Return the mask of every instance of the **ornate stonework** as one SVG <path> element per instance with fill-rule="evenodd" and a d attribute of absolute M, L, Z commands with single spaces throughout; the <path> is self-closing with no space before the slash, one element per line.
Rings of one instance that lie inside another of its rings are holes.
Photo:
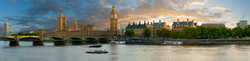
<path fill-rule="evenodd" d="M 95 23 L 91 24 L 88 24 L 80 26 L 80 28 L 78 28 L 78 23 L 77 25 L 76 16 L 74 19 L 73 25 L 71 26 L 66 27 L 66 18 L 67 20 L 66 13 L 64 18 L 63 14 L 61 14 L 60 18 L 58 14 L 58 27 L 54 29 L 56 30 L 53 32 L 49 32 L 49 33 L 43 30 L 40 31 L 40 36 L 44 35 L 45 36 L 82 36 L 97 37 L 113 37 L 113 36 L 118 34 L 117 27 L 117 13 L 115 9 L 115 8 L 114 4 L 112 10 L 110 17 L 111 15 L 110 22 L 110 29 L 112 30 L 105 30 L 107 31 L 100 30 L 96 30 Z"/>

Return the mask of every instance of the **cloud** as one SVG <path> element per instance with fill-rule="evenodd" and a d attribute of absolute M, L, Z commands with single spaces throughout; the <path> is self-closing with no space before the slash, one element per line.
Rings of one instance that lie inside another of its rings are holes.
<path fill-rule="evenodd" d="M 138 22 L 150 21 L 151 22 L 152 20 L 159 21 L 157 20 L 167 21 L 168 24 L 170 24 L 177 19 L 185 20 L 185 22 L 188 17 L 190 20 L 194 20 L 198 22 L 218 22 L 213 20 L 215 20 L 221 19 L 224 12 L 210 12 L 208 8 L 205 7 L 201 8 L 190 9 L 186 7 L 189 7 L 195 5 L 204 5 L 206 1 L 200 0 L 142 0 L 138 1 L 130 0 L 86 0 L 86 2 L 75 0 L 30 0 L 23 3 L 28 4 L 30 4 L 34 6 L 28 8 L 21 11 L 21 13 L 26 15 L 18 16 L 7 16 L 3 17 L 0 21 L 8 20 L 14 22 L 19 25 L 23 26 L 27 26 L 27 28 L 20 28 L 20 31 L 27 31 L 31 30 L 35 31 L 41 29 L 41 28 L 48 29 L 51 31 L 56 27 L 57 27 L 57 14 L 59 13 L 66 12 L 70 12 L 70 14 L 67 14 L 67 25 L 71 25 L 73 22 L 71 21 L 75 15 L 79 26 L 87 24 L 91 24 L 95 23 L 97 28 L 102 28 L 109 27 L 110 25 L 110 13 L 112 9 L 111 7 L 114 3 L 115 4 L 118 14 L 118 24 L 128 23 L 128 22 L 132 23 L 133 21 Z M 208 13 L 206 14 L 199 14 L 200 12 L 204 13 Z M 51 15 L 53 16 L 48 16 L 47 14 Z M 59 8 L 63 8 L 62 10 Z M 226 12 L 229 10 L 225 11 Z"/>
<path fill-rule="evenodd" d="M 2 18 L 5 20 L 10 20 L 8 21 L 16 23 L 11 25 L 19 25 L 15 27 L 19 29 L 20 29 L 21 32 L 31 30 L 39 30 L 39 28 L 43 27 L 44 29 L 48 29 L 53 30 L 57 25 L 57 19 L 51 19 L 54 18 L 58 18 L 56 17 L 44 17 L 40 18 L 42 17 L 30 16 L 7 16 Z M 27 27 L 22 27 L 25 26 Z"/>
<path fill-rule="evenodd" d="M 230 17 L 232 16 L 228 17 L 228 19 L 234 20 L 238 20 L 234 17 Z"/>
<path fill-rule="evenodd" d="M 11 2 L 11 3 L 4 5 L 2 9 L 0 10 L 4 10 L 4 8 L 6 8 L 8 6 L 20 3 L 19 1 L 13 0 Z M 7 1 L 9 0 L 5 0 Z"/>
<path fill-rule="evenodd" d="M 34 6 L 35 7 L 28 8 L 20 12 L 22 13 L 30 15 L 45 15 L 50 13 L 48 12 L 51 12 L 55 14 L 62 13 L 65 11 L 63 10 L 78 10 L 78 8 L 80 8 L 82 4 L 82 1 L 74 0 L 69 0 L 71 1 L 67 0 L 31 0 L 26 3 L 27 4 L 33 4 Z"/>
<path fill-rule="evenodd" d="M 202 8 L 197 8 L 197 10 L 203 13 L 210 11 L 209 10 L 209 9 L 204 7 Z"/>
<path fill-rule="evenodd" d="M 228 14 L 234 14 L 232 12 L 228 10 L 224 7 L 216 6 L 218 7 L 212 7 L 212 10 L 217 9 L 221 10 L 223 13 Z"/>
<path fill-rule="evenodd" d="M 208 0 L 205 0 L 205 2 L 208 2 Z"/>
<path fill-rule="evenodd" d="M 205 5 L 205 3 L 204 2 L 199 0 L 196 0 L 189 3 L 190 7 L 192 5 Z"/>
<path fill-rule="evenodd" d="M 27 32 L 32 31 L 37 32 L 41 29 L 40 28 L 39 26 L 28 26 L 30 27 L 21 28 L 20 31 L 23 32 Z"/>

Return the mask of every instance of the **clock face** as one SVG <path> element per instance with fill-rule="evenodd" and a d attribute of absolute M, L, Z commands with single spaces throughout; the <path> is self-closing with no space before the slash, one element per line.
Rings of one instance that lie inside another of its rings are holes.
<path fill-rule="evenodd" d="M 111 18 L 113 18 L 113 15 L 111 15 Z"/>
<path fill-rule="evenodd" d="M 115 14 L 115 18 L 117 18 L 117 14 Z"/>

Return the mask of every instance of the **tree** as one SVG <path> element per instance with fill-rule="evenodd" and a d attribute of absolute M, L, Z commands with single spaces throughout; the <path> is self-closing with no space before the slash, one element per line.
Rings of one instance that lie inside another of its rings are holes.
<path fill-rule="evenodd" d="M 236 27 L 232 29 L 234 30 L 233 31 L 232 36 L 241 38 L 244 34 L 243 33 L 243 29 L 240 27 Z"/>
<path fill-rule="evenodd" d="M 205 35 L 205 33 L 203 32 L 205 29 L 205 27 L 201 26 L 198 25 L 198 27 L 197 25 L 195 29 L 196 35 L 195 34 L 196 38 L 204 37 Z"/>
<path fill-rule="evenodd" d="M 228 32 L 225 36 L 226 38 L 230 37 L 230 34 Z"/>
<path fill-rule="evenodd" d="M 173 38 L 179 38 L 181 31 L 179 30 L 171 30 L 169 35 Z"/>
<path fill-rule="evenodd" d="M 156 34 L 158 37 L 162 37 L 162 31 L 159 29 L 157 29 Z"/>
<path fill-rule="evenodd" d="M 195 29 L 192 27 L 187 26 L 189 25 L 185 25 L 181 33 L 181 37 L 184 38 L 195 38 L 196 33 L 195 35 Z"/>
<path fill-rule="evenodd" d="M 164 28 L 163 27 L 161 31 L 162 35 L 162 36 L 164 39 L 170 37 L 170 35 L 169 37 L 170 31 L 168 29 Z"/>
<path fill-rule="evenodd" d="M 221 37 L 225 37 L 226 33 L 227 35 L 227 31 L 226 27 L 221 27 L 220 25 L 219 29 L 221 30 Z"/>
<path fill-rule="evenodd" d="M 144 36 L 149 38 L 148 39 L 148 41 L 150 36 L 151 38 L 151 29 L 150 28 L 146 28 L 144 32 Z"/>
<path fill-rule="evenodd" d="M 245 37 L 246 36 L 250 36 L 250 26 L 246 27 L 245 26 L 244 32 Z"/>
<path fill-rule="evenodd" d="M 135 33 L 133 29 L 130 29 L 125 31 L 125 36 L 127 36 L 132 37 Z"/>

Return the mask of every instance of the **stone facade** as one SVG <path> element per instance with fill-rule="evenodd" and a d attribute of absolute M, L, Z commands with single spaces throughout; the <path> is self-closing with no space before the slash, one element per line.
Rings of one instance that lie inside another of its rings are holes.
<path fill-rule="evenodd" d="M 144 32 L 146 28 L 150 28 L 152 26 L 148 24 L 150 23 L 146 24 L 147 23 L 141 24 L 139 21 L 139 24 L 135 24 L 134 21 L 132 25 L 129 23 L 126 28 L 126 30 L 133 29 L 135 33 L 135 36 L 143 36 L 143 32 Z"/>
<path fill-rule="evenodd" d="M 189 20 L 188 18 L 187 21 L 180 22 L 178 18 L 177 21 L 178 22 L 173 22 L 172 26 L 172 30 L 181 30 L 182 31 L 185 25 L 188 25 L 190 27 L 196 27 L 197 25 L 197 21 L 195 24 L 194 20 L 190 21 Z"/>
<path fill-rule="evenodd" d="M 244 29 L 244 28 L 248 26 L 247 24 L 247 20 L 240 20 L 240 22 L 235 24 L 237 24 L 237 27 L 240 27 Z"/>
<path fill-rule="evenodd" d="M 161 22 L 161 20 L 159 20 L 159 23 L 155 23 L 155 21 L 153 21 L 153 25 L 151 27 L 151 36 L 153 37 L 157 37 L 156 32 L 159 28 L 161 31 L 162 28 L 166 28 L 167 30 L 171 30 L 171 27 L 170 26 L 165 23 L 167 22 Z"/>
<path fill-rule="evenodd" d="M 40 34 L 38 35 L 43 36 L 41 35 L 46 36 L 81 36 L 96 37 L 112 37 L 118 34 L 117 27 L 117 12 L 115 10 L 115 6 L 113 5 L 112 11 L 110 15 L 111 15 L 111 20 L 110 18 L 111 22 L 110 20 L 111 27 L 110 25 L 111 30 L 105 30 L 107 31 L 99 30 L 94 29 L 96 28 L 94 23 L 92 24 L 88 24 L 80 26 L 80 28 L 78 28 L 77 21 L 76 22 L 76 17 L 74 18 L 74 22 L 72 26 L 70 26 L 66 27 L 66 20 L 67 18 L 65 13 L 65 17 L 61 14 L 60 18 L 58 14 L 58 26 L 59 27 L 55 28 L 54 32 L 48 32 L 44 29 L 40 30 L 39 32 Z"/>
<path fill-rule="evenodd" d="M 223 23 L 202 23 L 202 26 L 207 27 L 207 26 L 216 27 L 225 27 L 225 24 Z"/>

